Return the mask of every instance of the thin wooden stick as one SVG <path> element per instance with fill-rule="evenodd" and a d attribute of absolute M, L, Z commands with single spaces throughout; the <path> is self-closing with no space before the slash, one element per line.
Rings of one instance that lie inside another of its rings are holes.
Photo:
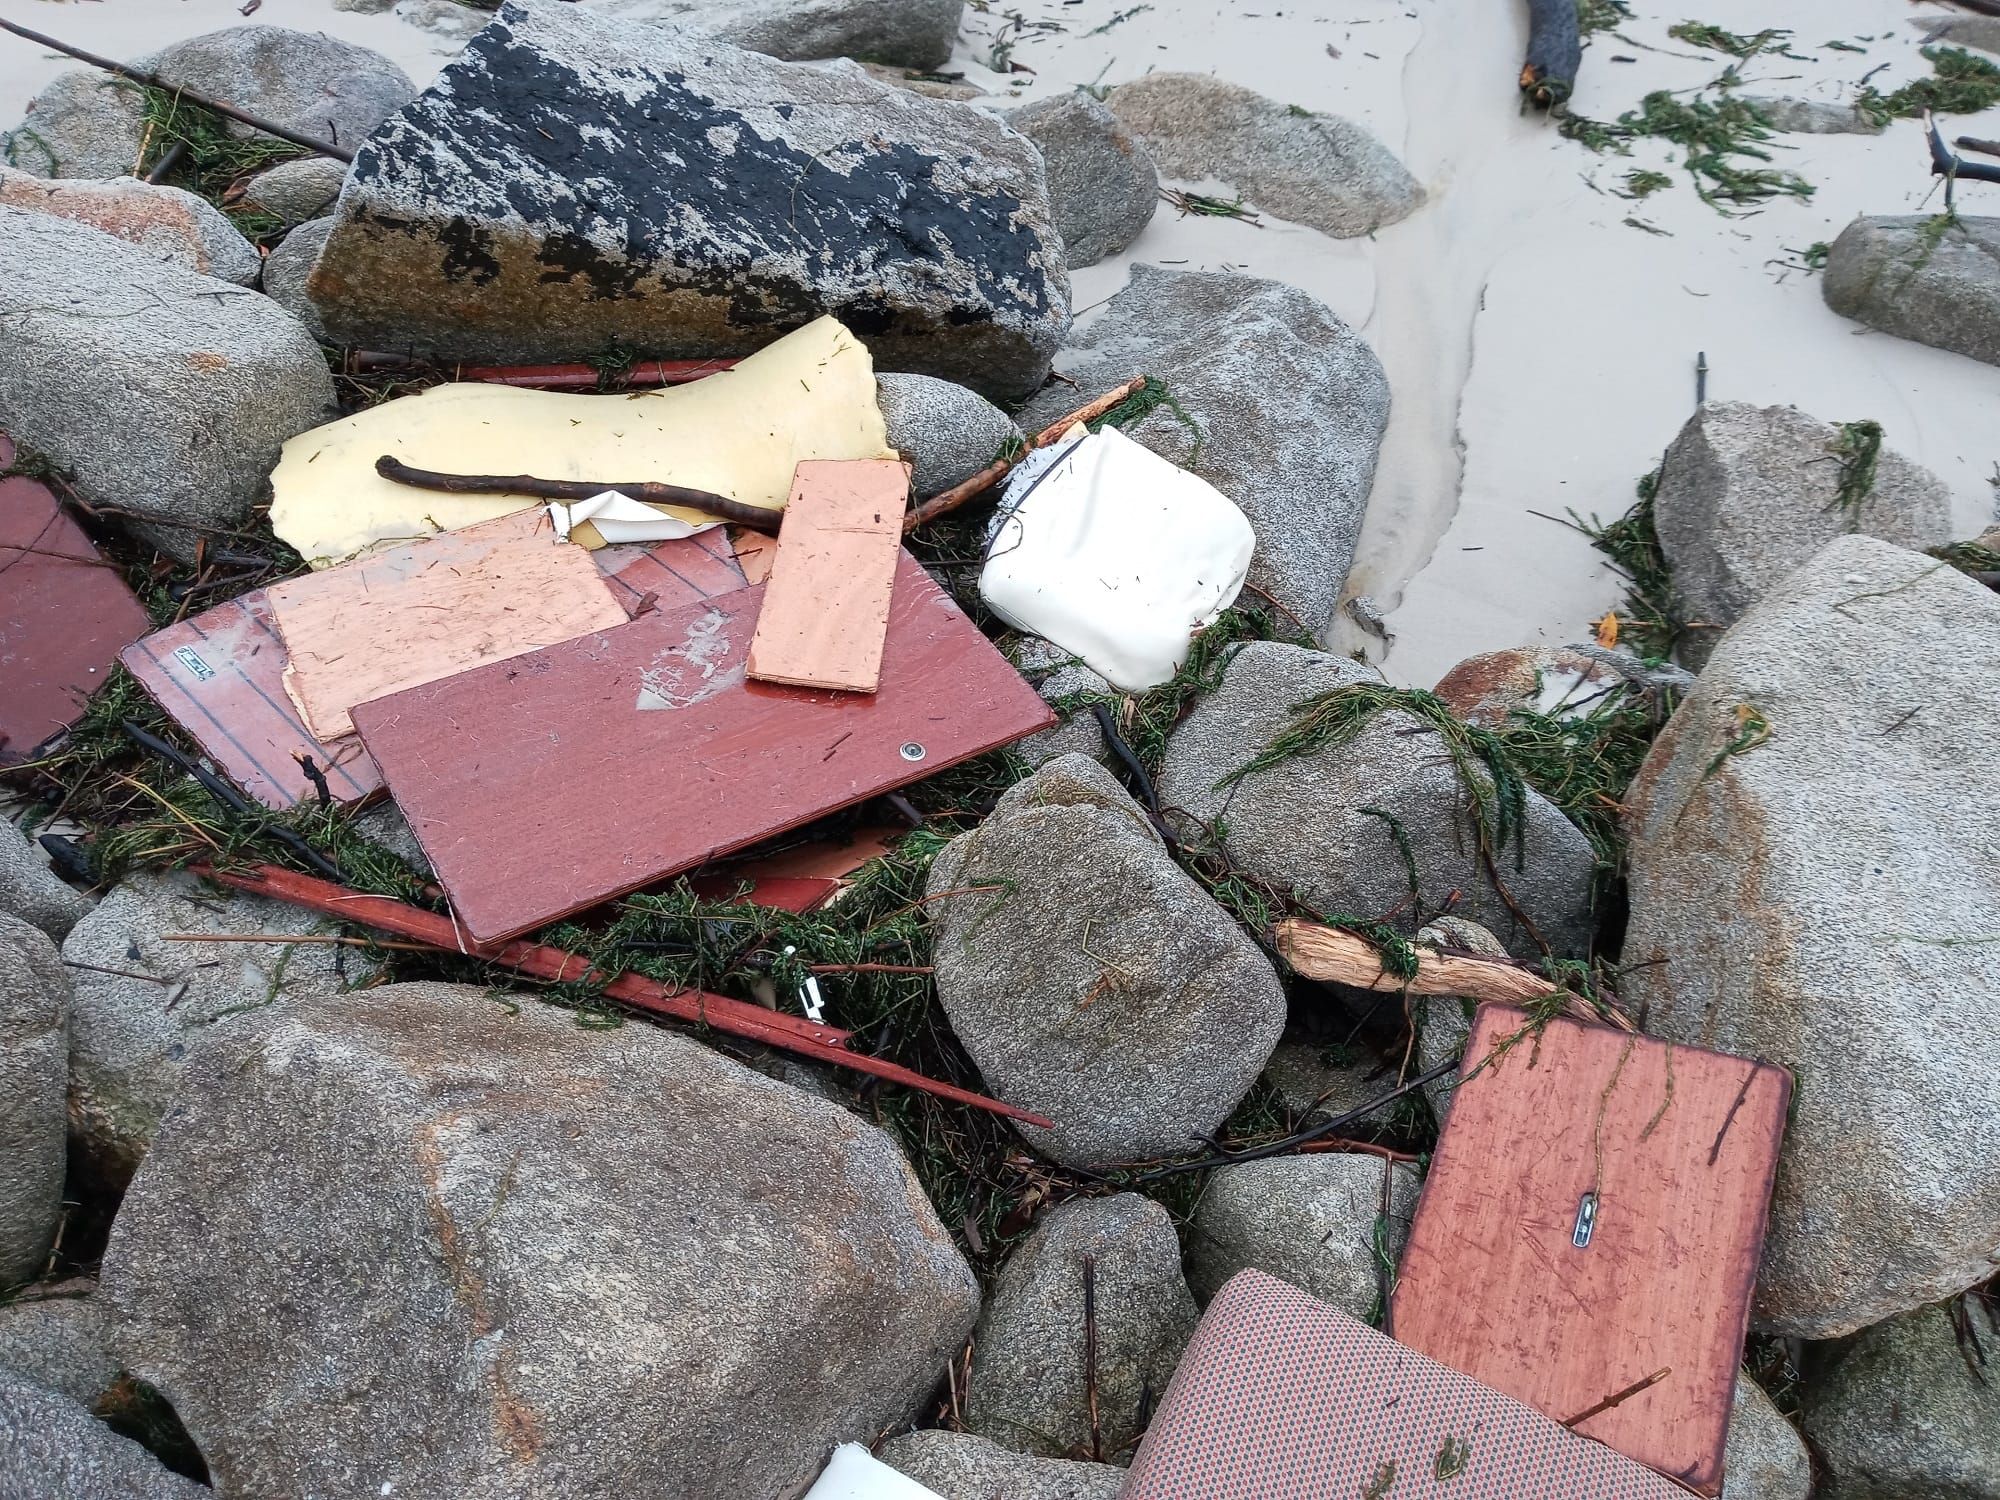
<path fill-rule="evenodd" d="M 1301 976 L 1367 990 L 1431 996 L 1451 996 L 1523 1007 L 1542 1001 L 1558 990 L 1550 981 L 1517 964 L 1414 946 L 1419 972 L 1407 981 L 1385 970 L 1380 951 L 1364 938 L 1347 931 L 1304 920 L 1290 919 L 1277 923 L 1274 934 L 1277 951 Z M 1609 1004 L 1602 1015 L 1581 997 L 1570 994 L 1565 1007 L 1580 1020 L 1609 1023 L 1627 1031 L 1636 1029 L 1617 1007 Z"/>
<path fill-rule="evenodd" d="M 903 522 L 905 533 L 960 508 L 1004 477 L 1031 451 L 1049 446 L 1078 422 L 1087 422 L 1105 414 L 1143 388 L 1148 376 L 1141 374 L 1063 417 L 1037 434 L 1018 457 L 996 461 L 963 482 L 925 501 L 910 511 Z"/>
<path fill-rule="evenodd" d="M 1604 1398 L 1581 1413 L 1563 1421 L 1560 1425 L 1572 1429 L 1593 1417 L 1613 1408 L 1658 1383 L 1672 1373 L 1671 1367 L 1663 1367 L 1629 1386 Z"/>
<path fill-rule="evenodd" d="M 236 872 L 202 865 L 195 872 L 215 881 L 521 971 L 548 981 L 597 983 L 606 997 L 641 1011 L 701 1025 L 1027 1123 L 1052 1129 L 1047 1118 L 919 1073 L 886 1060 L 846 1050 L 849 1032 L 702 990 L 674 988 L 630 972 L 608 976 L 575 953 L 518 940 L 484 947 L 467 945 L 458 934 L 455 919 L 269 865 Z"/>
<path fill-rule="evenodd" d="M 782 510 L 743 503 L 711 492 L 664 483 L 561 480 L 542 479 L 533 476 L 461 475 L 421 469 L 402 463 L 390 454 L 378 458 L 375 469 L 383 478 L 416 488 L 451 493 L 497 493 L 527 495 L 543 499 L 572 502 L 584 501 L 609 491 L 646 503 L 692 509 L 767 534 L 776 534 L 782 519 Z"/>
<path fill-rule="evenodd" d="M 1391 1163 L 1413 1164 L 1420 1160 L 1418 1155 L 1369 1142 L 1335 1137 L 1308 1142 L 1296 1148 L 1300 1154 L 1330 1153 L 1335 1154 L 1365 1153 L 1377 1156 Z"/>
<path fill-rule="evenodd" d="M 1085 1391 L 1090 1437 L 1090 1457 L 1093 1462 L 1102 1462 L 1102 1441 L 1099 1404 L 1098 1339 L 1095 1298 L 1096 1262 L 1094 1255 L 1084 1255 L 1082 1261 L 1084 1320 L 1084 1365 Z"/>
<path fill-rule="evenodd" d="M 194 104 L 268 134 L 344 163 L 352 163 L 355 153 L 337 145 L 303 134 L 172 83 L 155 74 L 102 57 L 11 21 L 0 19 L 1 29 L 142 85 L 169 92 Z"/>

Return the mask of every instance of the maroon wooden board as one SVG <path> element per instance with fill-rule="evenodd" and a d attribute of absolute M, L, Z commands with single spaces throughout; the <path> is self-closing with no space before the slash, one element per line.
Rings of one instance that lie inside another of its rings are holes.
<path fill-rule="evenodd" d="M 151 620 L 118 570 L 103 560 L 92 542 L 44 484 L 22 475 L 0 480 L 0 763 L 30 759 L 36 748 L 77 720 L 89 696 L 103 684 L 123 648 L 150 629 Z M 0 435 L 0 469 L 12 461 L 13 443 Z"/>
<path fill-rule="evenodd" d="M 362 704 L 354 719 L 467 930 L 480 942 L 500 940 L 636 889 L 1047 727 L 1054 714 L 907 552 L 899 560 L 879 690 L 872 697 L 751 682 L 745 676 L 746 653 L 764 595 L 760 585 Z"/>
<path fill-rule="evenodd" d="M 379 793 L 383 779 L 357 737 L 349 735 L 323 745 L 305 727 L 282 682 L 288 657 L 263 591 L 257 590 L 138 641 L 119 658 L 163 708 L 246 795 L 267 806 L 283 810 L 316 793 L 295 757 L 308 754 L 326 774 L 332 796 L 344 805 Z M 647 546 L 607 547 L 593 554 L 615 598 L 630 613 L 653 608 L 671 609 L 744 587 L 744 578 L 721 527 L 686 538 Z"/>
<path fill-rule="evenodd" d="M 1573 1428 L 1707 1496 L 1720 1491 L 1725 1439 L 1790 1091 L 1789 1074 L 1771 1065 L 1560 1018 L 1528 1035 L 1523 1011 L 1489 1004 L 1476 1015 L 1451 1110 L 1420 1199 L 1392 1303 L 1392 1332 L 1400 1342 L 1567 1423 L 1663 1370 L 1658 1380 Z"/>

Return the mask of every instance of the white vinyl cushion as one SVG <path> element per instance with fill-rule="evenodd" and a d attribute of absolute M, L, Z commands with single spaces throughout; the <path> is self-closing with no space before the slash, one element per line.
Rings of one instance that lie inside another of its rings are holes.
<path fill-rule="evenodd" d="M 846 1443 L 837 1447 L 826 1467 L 803 1500 L 940 1500 L 936 1493 L 873 1457 L 867 1448 L 857 1443 Z"/>
<path fill-rule="evenodd" d="M 1170 680 L 1186 659 L 1192 636 L 1235 600 L 1244 582 L 1255 542 L 1251 525 L 1237 506 L 1206 482 L 1109 428 L 1090 435 L 1077 428 L 1021 466 L 1010 477 L 990 538 L 979 589 L 988 606 L 1011 626 L 1045 638 L 1072 653 L 1122 691 L 1138 692 Z"/>

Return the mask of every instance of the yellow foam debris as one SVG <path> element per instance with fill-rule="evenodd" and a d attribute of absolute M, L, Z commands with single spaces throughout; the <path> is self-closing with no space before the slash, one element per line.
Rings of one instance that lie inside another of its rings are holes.
<path fill-rule="evenodd" d="M 492 474 L 616 482 L 655 481 L 708 490 L 749 504 L 782 509 L 800 460 L 894 458 L 879 409 L 870 353 L 830 315 L 795 331 L 728 369 L 691 384 L 643 392 L 579 395 L 474 383 L 445 384 L 300 434 L 286 443 L 273 477 L 273 530 L 317 569 L 383 546 L 483 521 L 541 502 L 520 495 L 439 493 L 393 483 L 375 473 L 376 460 L 386 454 L 419 468 L 458 474 Z M 698 521 L 698 514 L 674 509 L 668 512 Z"/>

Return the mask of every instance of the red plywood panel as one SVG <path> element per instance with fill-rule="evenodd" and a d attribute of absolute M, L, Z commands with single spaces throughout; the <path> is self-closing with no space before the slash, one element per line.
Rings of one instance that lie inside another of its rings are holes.
<path fill-rule="evenodd" d="M 479 942 L 502 939 L 643 886 L 1045 728 L 1054 714 L 914 560 L 905 553 L 899 561 L 880 688 L 872 697 L 755 683 L 745 678 L 746 653 L 764 593 L 760 585 L 363 704 L 353 717 L 466 927 Z"/>
<path fill-rule="evenodd" d="M 21 475 L 0 480 L 0 763 L 28 759 L 38 746 L 74 722 L 90 695 L 101 686 L 122 649 L 149 629 L 151 621 L 117 569 L 103 560 L 88 536 L 62 509 L 49 487 Z M 12 443 L 0 436 L 0 468 L 12 461 Z"/>
<path fill-rule="evenodd" d="M 1210 1303 L 1164 1395 L 1130 1469 L 1120 1500 L 1685 1500 L 1685 1492 L 1661 1477 L 1473 1379 L 1435 1362 L 1259 1270 L 1245 1270 L 1230 1280 Z"/>
<path fill-rule="evenodd" d="M 1399 1341 L 1566 1422 L 1663 1370 L 1658 1381 L 1576 1425 L 1577 1430 L 1710 1496 L 1721 1488 L 1724 1441 L 1790 1090 L 1789 1074 L 1765 1064 L 1560 1018 L 1531 1035 L 1520 1010 L 1486 1005 L 1476 1015 L 1452 1108 L 1421 1197 L 1393 1301 L 1392 1331 Z"/>
<path fill-rule="evenodd" d="M 284 687 L 286 652 L 263 591 L 259 589 L 145 638 L 122 654 L 125 665 L 226 776 L 257 802 L 282 810 L 316 794 L 294 757 L 305 753 L 327 773 L 331 795 L 345 805 L 379 792 L 383 780 L 356 736 L 348 735 L 323 745 L 308 732 Z M 644 546 L 607 547 L 592 554 L 615 598 L 626 611 L 675 608 L 745 586 L 724 533 L 719 529 L 687 538 Z"/>

